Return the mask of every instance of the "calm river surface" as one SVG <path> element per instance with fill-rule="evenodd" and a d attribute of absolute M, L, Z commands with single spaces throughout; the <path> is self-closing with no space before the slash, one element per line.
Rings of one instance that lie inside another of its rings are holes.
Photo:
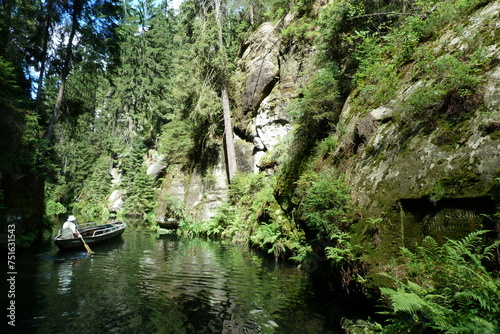
<path fill-rule="evenodd" d="M 97 254 L 90 256 L 84 251 L 60 252 L 49 240 L 36 252 L 17 254 L 16 299 L 16 330 L 7 325 L 5 316 L 0 327 L 0 333 L 228 333 L 340 333 L 336 325 L 332 303 L 321 299 L 321 294 L 314 292 L 307 274 L 290 265 L 278 264 L 245 246 L 238 246 L 227 242 L 180 238 L 174 235 L 159 235 L 139 227 L 129 226 L 122 237 L 106 245 L 90 247 Z"/>

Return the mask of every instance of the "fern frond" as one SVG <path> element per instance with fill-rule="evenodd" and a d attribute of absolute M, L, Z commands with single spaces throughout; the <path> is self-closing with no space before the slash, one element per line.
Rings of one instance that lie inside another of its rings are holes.
<path fill-rule="evenodd" d="M 483 249 L 481 260 L 487 260 L 491 258 L 496 250 L 500 245 L 500 239 L 498 240 L 497 240 L 492 244 L 484 248 L 484 251 Z"/>
<path fill-rule="evenodd" d="M 419 249 L 424 257 L 429 257 L 432 259 L 441 254 L 441 249 L 437 242 L 432 237 L 428 236 L 426 236 L 422 243 L 422 245 Z"/>
<path fill-rule="evenodd" d="M 401 255 L 404 259 L 413 260 L 416 258 L 415 254 L 409 250 L 409 249 L 405 247 L 401 247 Z"/>
<path fill-rule="evenodd" d="M 455 240 L 449 239 L 447 240 L 447 244 L 451 244 L 457 251 L 459 253 L 465 250 L 469 251 L 473 249 L 478 246 L 481 242 L 481 236 L 484 234 L 490 232 L 486 230 L 479 230 L 470 233 L 466 236 L 460 240 Z"/>
<path fill-rule="evenodd" d="M 426 301 L 417 294 L 412 292 L 407 292 L 400 288 L 396 290 L 388 288 L 380 288 L 381 292 L 385 295 L 389 297 L 391 301 L 391 305 L 394 312 L 403 312 L 411 314 L 415 314 L 419 311 L 426 305 Z"/>
<path fill-rule="evenodd" d="M 478 316 L 474 316 L 472 317 L 466 318 L 452 324 L 447 324 L 447 326 L 441 326 L 437 328 L 449 333 L 459 333 L 490 334 L 494 334 L 499 333 L 498 325 L 483 318 Z"/>
<path fill-rule="evenodd" d="M 477 289 L 468 290 L 456 293 L 456 298 L 460 299 L 464 298 L 474 301 L 480 305 L 481 309 L 491 312 L 496 312 L 500 311 L 499 301 L 494 298 L 495 296 L 487 293 L 486 291 Z"/>
<path fill-rule="evenodd" d="M 482 237 L 488 231 L 474 231 L 461 240 L 447 240 L 443 246 L 438 246 L 434 239 L 427 237 L 416 252 L 412 253 L 406 249 L 402 249 L 407 265 L 415 279 L 414 281 L 402 281 L 396 277 L 395 282 L 397 289 L 381 288 L 381 292 L 388 300 L 388 308 L 393 311 L 392 316 L 398 319 L 394 324 L 413 326 L 420 324 L 424 327 L 448 333 L 500 333 L 500 279 L 494 277 L 482 263 L 491 255 L 500 242 L 496 242 L 484 248 Z"/>

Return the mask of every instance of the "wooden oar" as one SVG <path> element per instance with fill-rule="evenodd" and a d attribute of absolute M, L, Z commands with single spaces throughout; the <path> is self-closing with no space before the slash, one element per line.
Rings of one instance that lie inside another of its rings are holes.
<path fill-rule="evenodd" d="M 95 254 L 86 243 L 83 238 L 81 234 L 80 237 L 80 238 L 84 244 L 84 245 L 86 249 L 89 254 Z"/>

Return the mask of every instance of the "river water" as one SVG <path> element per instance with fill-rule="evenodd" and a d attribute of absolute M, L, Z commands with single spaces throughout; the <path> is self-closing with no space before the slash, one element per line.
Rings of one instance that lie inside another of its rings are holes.
<path fill-rule="evenodd" d="M 16 260 L 16 327 L 8 326 L 4 316 L 0 329 L 2 333 L 261 333 L 341 333 L 337 325 L 340 320 L 333 317 L 335 306 L 314 289 L 307 274 L 290 265 L 279 264 L 246 246 L 239 246 L 223 241 L 181 238 L 175 235 L 160 235 L 138 226 L 129 226 L 121 237 L 105 245 L 91 247 L 95 254 L 91 256 L 84 251 L 60 252 L 50 240 L 35 252 L 18 253 Z"/>

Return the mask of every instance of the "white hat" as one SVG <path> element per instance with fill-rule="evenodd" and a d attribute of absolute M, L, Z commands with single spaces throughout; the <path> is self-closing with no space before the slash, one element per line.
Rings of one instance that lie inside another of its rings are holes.
<path fill-rule="evenodd" d="M 67 220 L 71 222 L 76 220 L 76 217 L 72 215 L 70 216 L 69 216 Z"/>

